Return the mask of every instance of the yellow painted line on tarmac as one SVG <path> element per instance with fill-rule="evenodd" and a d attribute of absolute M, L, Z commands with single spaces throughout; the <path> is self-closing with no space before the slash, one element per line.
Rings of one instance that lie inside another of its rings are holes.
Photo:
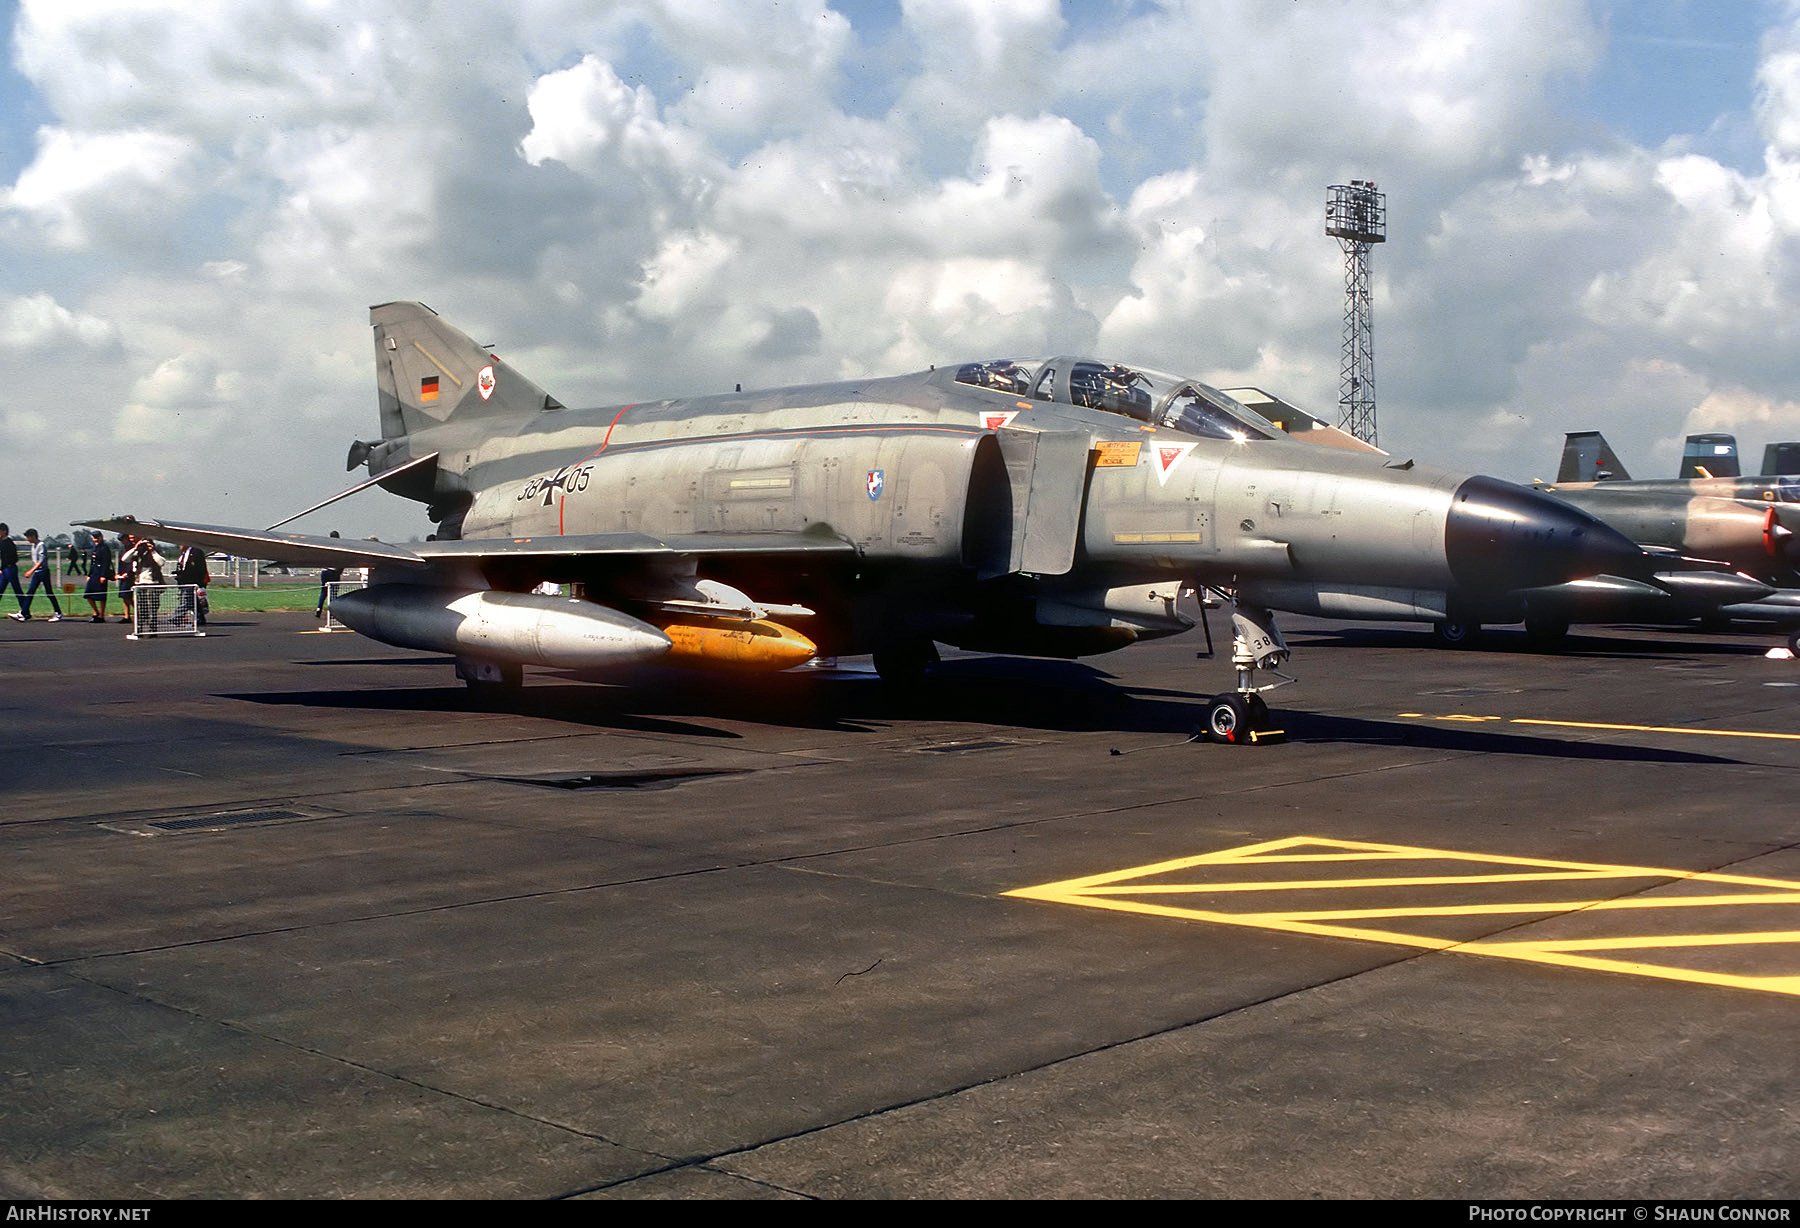
<path fill-rule="evenodd" d="M 1005 896 L 1153 916 L 1367 941 L 1800 996 L 1800 882 L 1758 876 L 1532 858 L 1297 836 L 1009 891 Z M 1468 939 L 1429 931 L 1422 923 L 1432 919 L 1493 917 L 1498 922 L 1538 915 L 1543 929 L 1580 917 L 1582 936 L 1538 935 L 1515 940 Z M 1267 903 L 1297 891 L 1334 894 L 1342 907 L 1317 907 L 1325 901 L 1309 895 L 1308 907 L 1266 908 Z M 1769 971 L 1752 973 L 1706 966 L 1704 955 L 1731 952 L 1736 962 L 1768 965 Z M 1644 928 L 1657 918 L 1685 916 L 1680 933 L 1660 934 Z M 1296 877 L 1290 866 L 1318 864 L 1321 878 Z M 1793 929 L 1769 928 L 1787 919 L 1767 910 L 1791 909 Z M 1368 862 L 1373 873 L 1360 877 L 1344 871 L 1356 862 Z M 1517 898 L 1488 898 L 1509 893 L 1495 888 L 1532 886 Z M 1592 885 L 1613 883 L 1619 895 L 1596 896 Z M 1412 863 L 1417 873 L 1394 874 L 1395 862 Z M 1746 907 L 1761 924 L 1739 928 Z M 1610 957 L 1603 953 L 1628 951 L 1636 958 Z M 1545 888 L 1564 884 L 1566 895 Z"/>
<path fill-rule="evenodd" d="M 1480 723 L 1495 722 L 1504 724 L 1609 731 L 1658 733 L 1800 741 L 1800 734 L 1762 731 L 1717 730 L 1694 727 L 1676 727 L 1504 717 L 1488 715 L 1402 713 L 1395 714 L 1401 719 L 1419 719 L 1453 723 Z"/>
<path fill-rule="evenodd" d="M 1210 892 L 1296 890 L 1352 886 L 1364 887 L 1415 884 L 1424 881 L 1414 877 L 1358 878 L 1334 880 L 1299 880 L 1212 885 L 1206 888 Z M 1440 882 L 1479 883 L 1542 881 L 1550 879 L 1586 880 L 1617 876 L 1597 874 L 1591 870 L 1538 874 L 1521 873 L 1497 875 L 1472 875 L 1436 880 Z M 1158 886 L 1094 887 L 1090 894 L 1124 893 L 1129 894 L 1190 891 L 1195 889 L 1192 884 L 1171 884 Z"/>

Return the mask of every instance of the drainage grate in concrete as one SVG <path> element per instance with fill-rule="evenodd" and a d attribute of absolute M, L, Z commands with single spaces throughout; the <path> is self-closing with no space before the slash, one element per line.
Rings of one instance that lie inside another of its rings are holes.
<path fill-rule="evenodd" d="M 97 824 L 103 829 L 129 835 L 146 836 L 180 835 L 245 827 L 265 826 L 315 820 L 327 816 L 328 812 L 316 809 L 274 808 L 261 808 L 252 810 L 223 811 L 113 820 Z"/>

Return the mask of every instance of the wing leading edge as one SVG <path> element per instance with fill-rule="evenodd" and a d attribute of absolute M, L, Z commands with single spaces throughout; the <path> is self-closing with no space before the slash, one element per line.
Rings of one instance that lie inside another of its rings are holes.
<path fill-rule="evenodd" d="M 782 533 L 692 534 L 658 537 L 635 532 L 583 535 L 448 540 L 398 544 L 165 521 L 113 518 L 75 522 L 77 526 L 115 533 L 128 533 L 158 541 L 197 545 L 245 557 L 305 566 L 338 567 L 397 566 L 424 570 L 441 563 L 595 556 L 637 557 L 808 556 L 854 555 L 857 547 L 840 537 L 816 532 Z"/>

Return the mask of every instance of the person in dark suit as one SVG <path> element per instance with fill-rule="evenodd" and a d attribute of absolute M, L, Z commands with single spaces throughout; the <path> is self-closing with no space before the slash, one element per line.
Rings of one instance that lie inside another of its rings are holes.
<path fill-rule="evenodd" d="M 108 587 L 114 575 L 112 551 L 102 534 L 95 532 L 90 537 L 88 568 L 84 596 L 92 610 L 91 622 L 105 622 L 108 597 Z"/>
<path fill-rule="evenodd" d="M 314 618 L 323 618 L 329 601 L 330 593 L 330 585 L 339 581 L 342 575 L 342 569 L 337 567 L 327 567 L 320 570 L 320 591 Z M 339 533 L 333 529 L 328 536 L 338 539 Z"/>
<path fill-rule="evenodd" d="M 174 583 L 180 586 L 193 586 L 194 592 L 182 594 L 179 615 L 184 618 L 191 614 L 195 618 L 195 626 L 205 626 L 208 610 L 205 589 L 211 581 L 204 548 L 188 544 L 180 550 L 174 570 Z"/>
<path fill-rule="evenodd" d="M 7 525 L 0 522 L 0 595 L 10 583 L 23 611 L 26 607 L 24 596 L 19 582 L 18 571 L 18 550 Z M 21 615 L 12 615 L 16 620 Z"/>

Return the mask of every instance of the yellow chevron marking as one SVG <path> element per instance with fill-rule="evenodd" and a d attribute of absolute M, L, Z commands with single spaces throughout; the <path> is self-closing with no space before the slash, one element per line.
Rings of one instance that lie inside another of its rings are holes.
<path fill-rule="evenodd" d="M 1800 996 L 1800 882 L 1758 876 L 1531 858 L 1298 836 L 1009 891 L 1006 896 L 1154 916 L 1353 939 Z M 1530 927 L 1530 937 L 1489 940 L 1469 922 L 1491 917 L 1485 931 Z M 1309 864 L 1325 872 L 1318 878 L 1297 877 L 1292 868 Z M 1770 928 L 1790 919 L 1770 910 L 1791 909 L 1795 930 Z M 1679 932 L 1658 932 L 1656 922 L 1680 920 Z M 1368 862 L 1369 875 L 1345 873 Z M 1748 915 L 1759 923 L 1754 930 L 1741 925 Z M 1285 898 L 1294 907 L 1266 907 Z"/>

